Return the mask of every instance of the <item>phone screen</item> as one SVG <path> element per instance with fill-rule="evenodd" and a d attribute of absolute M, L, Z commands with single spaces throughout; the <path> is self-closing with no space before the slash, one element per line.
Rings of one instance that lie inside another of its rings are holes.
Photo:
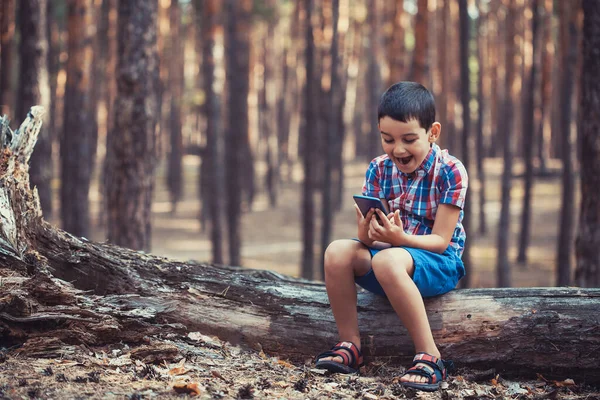
<path fill-rule="evenodd" d="M 385 200 L 373 197 L 367 196 L 358 195 L 354 195 L 353 198 L 356 203 L 361 211 L 364 217 L 371 208 L 380 209 L 384 214 L 388 214 L 387 208 L 387 204 L 385 204 Z"/>

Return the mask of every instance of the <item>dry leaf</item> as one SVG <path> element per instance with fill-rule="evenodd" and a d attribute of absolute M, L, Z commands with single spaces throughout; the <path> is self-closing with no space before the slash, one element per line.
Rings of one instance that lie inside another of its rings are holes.
<path fill-rule="evenodd" d="M 278 360 L 277 362 L 278 364 L 291 369 L 295 368 L 295 366 L 286 361 L 282 360 Z"/>
<path fill-rule="evenodd" d="M 193 382 L 188 383 L 184 382 L 178 382 L 173 385 L 173 389 L 178 393 L 190 394 L 190 395 L 194 396 L 199 395 L 201 394 L 201 390 L 198 384 Z"/>
<path fill-rule="evenodd" d="M 553 384 L 558 387 L 565 387 L 574 386 L 575 384 L 574 380 L 572 379 L 566 379 L 562 381 L 553 381 Z"/>
<path fill-rule="evenodd" d="M 169 375 L 174 376 L 178 375 L 182 375 L 188 372 L 184 367 L 177 367 L 170 369 L 168 372 Z"/>
<path fill-rule="evenodd" d="M 274 383 L 274 386 L 281 388 L 286 388 L 290 386 L 291 385 L 287 382 L 283 381 L 279 381 Z"/>

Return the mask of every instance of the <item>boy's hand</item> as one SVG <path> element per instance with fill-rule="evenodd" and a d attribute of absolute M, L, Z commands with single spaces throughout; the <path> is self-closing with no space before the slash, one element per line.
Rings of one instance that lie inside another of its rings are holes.
<path fill-rule="evenodd" d="M 373 215 L 370 220 L 368 232 L 368 237 L 372 240 L 386 242 L 396 246 L 402 245 L 405 234 L 403 227 L 400 217 L 399 210 L 397 210 L 393 213 L 389 213 L 387 217 L 381 210 L 375 210 L 381 222 Z"/>
<path fill-rule="evenodd" d="M 364 218 L 362 214 L 359 207 L 355 204 L 354 206 L 356 213 L 358 229 L 358 239 L 363 243 L 370 246 L 372 244 L 372 240 L 370 239 L 368 234 L 369 230 L 369 223 L 374 216 L 374 209 L 370 210 Z"/>

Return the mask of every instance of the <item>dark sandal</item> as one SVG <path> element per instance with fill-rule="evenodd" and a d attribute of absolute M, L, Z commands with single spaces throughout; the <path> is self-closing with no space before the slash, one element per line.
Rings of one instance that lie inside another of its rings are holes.
<path fill-rule="evenodd" d="M 363 364 L 363 357 L 361 352 L 354 343 L 345 341 L 338 343 L 328 351 L 326 351 L 320 354 L 315 358 L 316 368 L 321 369 L 325 369 L 331 372 L 343 373 L 346 374 L 357 373 L 359 369 Z M 329 357 L 335 357 L 337 356 L 341 357 L 343 361 L 342 363 L 331 360 L 322 360 L 322 358 Z"/>
<path fill-rule="evenodd" d="M 418 353 L 413 360 L 413 366 L 405 372 L 402 376 L 403 377 L 407 375 L 419 375 L 427 378 L 428 382 L 424 383 L 412 382 L 408 382 L 400 381 L 401 385 L 420 390 L 431 392 L 438 390 L 442 381 L 446 379 L 448 371 L 453 369 L 454 365 L 452 361 L 445 361 L 438 358 L 427 353 Z M 431 368 L 420 365 L 416 364 L 424 364 Z"/>

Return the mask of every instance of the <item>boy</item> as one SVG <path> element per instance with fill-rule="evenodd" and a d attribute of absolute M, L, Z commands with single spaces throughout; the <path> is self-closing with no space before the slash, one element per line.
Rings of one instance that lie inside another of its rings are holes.
<path fill-rule="evenodd" d="M 435 106 L 433 96 L 424 86 L 413 82 L 400 82 L 390 87 L 382 96 L 378 108 L 378 125 L 385 154 L 374 159 L 368 167 L 362 194 L 387 200 L 389 212 L 387 216 L 379 210 L 371 209 L 364 218 L 357 205 L 358 240 L 337 240 L 330 244 L 325 253 L 325 274 L 326 288 L 341 340 L 332 349 L 317 356 L 315 366 L 335 372 L 350 373 L 357 372 L 362 363 L 356 305 L 357 295 L 355 283 L 370 291 L 387 297 L 412 338 L 416 352 L 412 366 L 401 378 L 402 385 L 434 392 L 445 377 L 447 368 L 434 341 L 422 298 L 440 295 L 453 289 L 465 272 L 461 258 L 466 236 L 461 222 L 468 183 L 467 173 L 462 163 L 435 144 L 441 132 L 441 124 L 435 121 Z"/>

